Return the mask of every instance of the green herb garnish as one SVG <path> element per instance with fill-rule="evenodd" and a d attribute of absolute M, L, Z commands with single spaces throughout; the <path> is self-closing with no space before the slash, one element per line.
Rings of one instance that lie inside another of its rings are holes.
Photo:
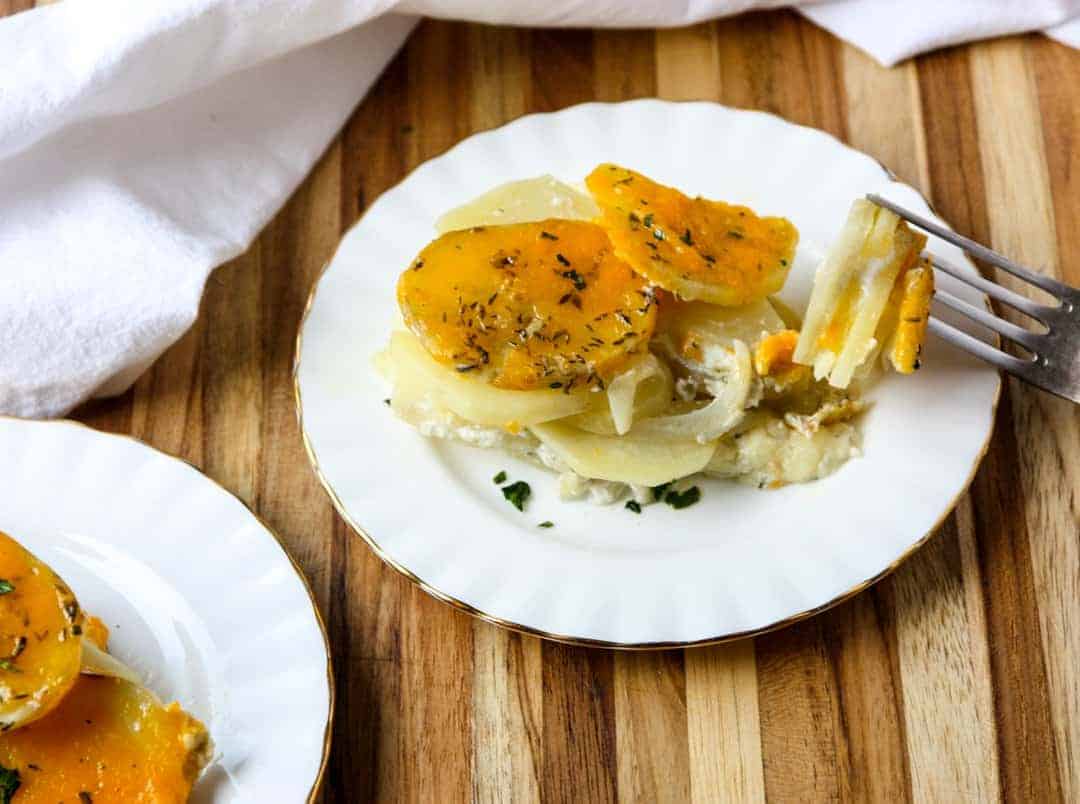
<path fill-rule="evenodd" d="M 690 230 L 687 228 L 684 233 L 680 238 L 686 245 L 691 246 L 693 245 L 693 239 Z"/>
<path fill-rule="evenodd" d="M 14 591 L 14 585 L 9 581 L 4 579 L 0 579 L 0 595 L 10 593 Z"/>
<path fill-rule="evenodd" d="M 541 231 L 540 236 L 541 238 L 550 240 L 555 241 L 559 239 L 558 236 L 555 235 L 546 231 Z"/>
<path fill-rule="evenodd" d="M 735 239 L 744 239 L 744 235 L 737 231 L 732 230 L 727 232 L 728 236 Z"/>
<path fill-rule="evenodd" d="M 663 500 L 674 509 L 682 509 L 690 506 L 698 502 L 702 496 L 700 490 L 697 486 L 693 486 L 681 492 L 677 491 L 669 491 Z"/>
<path fill-rule="evenodd" d="M 644 217 L 642 221 L 643 225 L 647 228 L 651 228 L 654 218 L 654 216 L 651 212 Z"/>
<path fill-rule="evenodd" d="M 635 500 L 630 500 L 625 503 L 625 508 L 637 514 L 640 514 L 642 510 L 641 505 Z"/>
<path fill-rule="evenodd" d="M 550 521 L 545 521 L 538 524 L 538 528 L 550 528 L 554 527 L 554 523 Z"/>
<path fill-rule="evenodd" d="M 520 511 L 524 510 L 525 504 L 531 494 L 531 488 L 528 483 L 521 480 L 501 488 L 504 498 Z"/>
<path fill-rule="evenodd" d="M 13 662 L 9 659 L 0 659 L 0 670 L 11 672 L 21 672 L 15 666 Z"/>
<path fill-rule="evenodd" d="M 91 794 L 86 791 L 80 791 L 78 794 L 80 804 L 93 804 L 93 800 Z"/>
<path fill-rule="evenodd" d="M 13 797 L 21 785 L 21 779 L 18 771 L 0 766 L 0 804 L 10 804 Z"/>
<path fill-rule="evenodd" d="M 671 481 L 667 483 L 661 484 L 652 488 L 654 499 L 658 501 L 662 500 L 667 490 L 672 485 Z"/>
<path fill-rule="evenodd" d="M 498 484 L 502 484 L 507 478 L 507 474 L 504 470 L 498 472 L 493 478 L 493 483 Z"/>

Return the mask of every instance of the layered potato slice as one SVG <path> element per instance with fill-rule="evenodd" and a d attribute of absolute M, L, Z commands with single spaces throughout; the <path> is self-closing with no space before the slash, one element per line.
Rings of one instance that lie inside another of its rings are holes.
<path fill-rule="evenodd" d="M 655 298 L 650 286 L 616 255 L 603 228 L 583 221 L 551 219 L 537 222 L 478 227 L 445 233 L 426 247 L 403 273 L 398 284 L 398 300 L 405 322 L 431 356 L 441 364 L 502 389 L 528 391 L 542 389 L 569 391 L 602 387 L 635 356 L 645 352 L 655 324 Z"/>
<path fill-rule="evenodd" d="M 934 279 L 933 268 L 927 259 L 922 258 L 916 264 L 902 273 L 894 287 L 878 330 L 878 340 L 885 344 L 884 357 L 898 373 L 909 374 L 920 368 L 920 357 L 928 326 L 930 308 L 934 293 Z"/>
<path fill-rule="evenodd" d="M 100 804 L 143 802 L 147 804 L 182 804 L 187 801 L 192 787 L 211 756 L 212 745 L 204 726 L 174 703 L 166 706 L 142 685 L 119 678 L 79 675 L 59 706 L 46 716 L 25 727 L 5 733 L 0 740 L 0 765 L 19 782 L 17 804 L 53 804 L 58 801 L 90 801 Z M 107 632 L 99 621 L 89 633 L 101 642 L 96 646 L 104 651 Z"/>
<path fill-rule="evenodd" d="M 927 238 L 911 230 L 898 216 L 864 199 L 855 201 L 839 236 L 817 269 L 806 318 L 794 355 L 795 362 L 813 367 L 815 378 L 825 378 L 834 387 L 846 389 L 861 367 L 880 351 L 883 334 L 880 326 L 892 299 L 897 311 L 908 299 L 908 322 L 894 345 L 898 365 L 915 367 L 911 354 L 916 354 L 925 334 L 926 308 L 933 291 L 933 273 L 918 262 Z"/>
<path fill-rule="evenodd" d="M 45 715 L 56 707 L 78 678 L 83 658 L 83 635 L 87 620 L 73 592 L 55 572 L 8 535 L 0 532 L 0 732 L 23 726 Z"/>
<path fill-rule="evenodd" d="M 798 240 L 797 230 L 788 220 L 777 217 L 760 217 L 748 208 L 700 198 L 691 198 L 673 188 L 658 183 L 637 172 L 611 164 L 601 164 L 586 178 L 586 185 L 603 211 L 602 221 L 620 256 L 655 284 L 685 300 L 699 300 L 726 306 L 737 306 L 760 300 L 780 289 L 786 280 Z"/>
<path fill-rule="evenodd" d="M 438 234 L 481 226 L 531 222 L 554 218 L 591 221 L 599 217 L 600 209 L 590 196 L 548 175 L 538 177 L 505 183 L 446 213 L 436 221 L 435 227 Z"/>
<path fill-rule="evenodd" d="M 434 360 L 412 332 L 399 331 L 392 333 L 389 347 L 376 358 L 377 366 L 394 388 L 390 407 L 406 421 L 415 420 L 432 411 L 446 410 L 472 424 L 515 430 L 520 427 L 562 418 L 584 412 L 595 395 L 575 393 L 567 394 L 559 390 L 546 389 L 533 391 L 506 390 L 471 379 Z"/>

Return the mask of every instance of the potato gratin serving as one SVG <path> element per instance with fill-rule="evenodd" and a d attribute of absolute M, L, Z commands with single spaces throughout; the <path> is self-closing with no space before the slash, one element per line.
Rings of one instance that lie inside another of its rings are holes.
<path fill-rule="evenodd" d="M 506 184 L 447 214 L 436 224 L 440 235 L 421 251 L 399 278 L 397 296 L 404 324 L 377 359 L 377 367 L 392 385 L 391 408 L 426 436 L 499 449 L 531 459 L 558 473 L 561 496 L 607 503 L 629 496 L 630 509 L 661 499 L 677 507 L 697 501 L 697 488 L 678 490 L 672 483 L 702 473 L 770 488 L 824 477 L 859 452 L 859 436 L 852 420 L 865 408 L 859 393 L 880 363 L 905 374 L 917 370 L 933 288 L 933 272 L 920 256 L 925 240 L 889 211 L 859 199 L 817 272 L 805 322 L 772 296 L 782 289 L 795 256 L 799 233 L 789 220 L 760 216 L 747 207 L 687 196 L 624 167 L 604 163 L 586 177 L 584 192 L 547 177 Z M 502 491 L 520 509 L 529 488 L 514 483 Z"/>
<path fill-rule="evenodd" d="M 210 757 L 212 745 L 205 727 L 175 704 L 163 705 L 126 666 L 105 652 L 109 632 L 102 622 L 85 614 L 69 587 L 51 569 L 6 534 L 0 533 L 0 804 L 145 802 L 149 804 L 183 804 Z"/>

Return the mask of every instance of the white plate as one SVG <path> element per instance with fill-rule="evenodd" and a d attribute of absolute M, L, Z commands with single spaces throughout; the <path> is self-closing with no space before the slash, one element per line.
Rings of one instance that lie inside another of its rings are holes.
<path fill-rule="evenodd" d="M 110 650 L 129 664 L 164 701 L 175 700 L 204 722 L 216 744 L 216 759 L 193 790 L 192 804 L 273 801 L 301 802 L 313 798 L 326 758 L 332 707 L 332 686 L 326 636 L 305 579 L 272 533 L 236 498 L 189 465 L 131 439 L 103 433 L 69 422 L 34 422 L 0 418 L 0 527 L 53 567 L 71 585 L 85 610 L 103 619 L 111 630 Z"/>
<path fill-rule="evenodd" d="M 558 500 L 555 476 L 496 452 L 423 439 L 382 404 L 389 391 L 371 369 L 371 356 L 385 344 L 396 314 L 395 285 L 400 271 L 433 235 L 433 221 L 443 212 L 502 182 L 550 173 L 565 181 L 579 181 L 600 161 L 618 162 L 687 192 L 749 205 L 760 213 L 790 217 L 802 237 L 783 299 L 804 310 L 816 262 L 839 229 L 854 198 L 874 191 L 928 215 L 927 205 L 914 189 L 893 181 L 877 162 L 822 133 L 768 115 L 703 103 L 644 102 L 586 104 L 551 114 L 527 116 L 491 132 L 475 135 L 414 171 L 405 181 L 379 198 L 344 238 L 310 302 L 297 353 L 297 392 L 308 453 L 340 512 L 380 556 L 437 596 L 495 622 L 553 638 L 637 647 L 728 639 L 784 624 L 852 594 L 888 571 L 935 529 L 970 481 L 989 439 L 999 387 L 997 373 L 939 343 L 928 343 L 923 370 L 911 378 L 889 375 L 874 391 L 875 406 L 862 420 L 865 454 L 823 481 L 768 492 L 716 480 L 702 480 L 703 502 L 682 511 L 654 505 L 637 517 L 619 505 L 603 508 Z M 524 515 L 509 507 L 490 478 L 501 469 L 530 483 L 535 494 Z M 983 297 L 945 276 L 940 285 L 976 304 Z M 960 263 L 963 255 L 937 240 L 931 249 Z M 536 528 L 543 519 L 556 523 L 550 530 Z"/>

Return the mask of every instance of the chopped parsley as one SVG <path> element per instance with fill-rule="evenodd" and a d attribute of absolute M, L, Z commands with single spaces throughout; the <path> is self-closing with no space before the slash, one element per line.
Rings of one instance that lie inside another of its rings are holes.
<path fill-rule="evenodd" d="M 550 521 L 546 521 L 539 523 L 537 527 L 541 528 L 545 528 L 545 529 L 554 527 L 554 523 Z"/>
<path fill-rule="evenodd" d="M 556 256 L 557 261 L 562 265 L 568 268 L 571 264 L 570 262 L 562 253 L 557 253 Z"/>
<path fill-rule="evenodd" d="M 653 229 L 652 234 L 655 239 L 663 241 L 665 238 L 665 233 L 658 227 Z"/>
<path fill-rule="evenodd" d="M 14 591 L 14 585 L 9 581 L 4 579 L 0 579 L 0 595 L 10 593 Z"/>
<path fill-rule="evenodd" d="M 14 665 L 13 661 L 9 659 L 0 659 L 0 670 L 11 672 L 21 672 Z"/>
<path fill-rule="evenodd" d="M 698 502 L 702 496 L 700 490 L 697 486 L 693 486 L 681 492 L 677 491 L 669 491 L 663 500 L 674 509 L 682 509 L 690 506 Z"/>
<path fill-rule="evenodd" d="M 0 804 L 10 804 L 13 797 L 21 785 L 21 779 L 18 770 L 10 769 L 0 766 Z"/>
<path fill-rule="evenodd" d="M 744 239 L 744 235 L 740 232 L 733 230 L 727 232 L 728 236 L 735 239 Z"/>
<path fill-rule="evenodd" d="M 501 484 L 506 481 L 507 477 L 507 473 L 503 470 L 497 473 L 493 478 L 493 483 L 497 484 Z"/>
<path fill-rule="evenodd" d="M 541 238 L 549 240 L 556 241 L 559 239 L 558 236 L 546 231 L 541 231 L 540 236 Z"/>
<path fill-rule="evenodd" d="M 684 233 L 680 238 L 686 245 L 691 246 L 693 245 L 693 239 L 690 230 L 687 228 Z"/>
<path fill-rule="evenodd" d="M 673 483 L 669 482 L 651 488 L 654 495 L 654 499 L 658 501 L 662 500 L 667 490 Z"/>
<path fill-rule="evenodd" d="M 506 486 L 501 489 L 505 499 L 520 511 L 524 511 L 525 504 L 531 494 L 531 488 L 528 483 L 522 481 L 518 481 Z"/>
<path fill-rule="evenodd" d="M 646 214 L 642 221 L 643 225 L 647 228 L 651 228 L 654 218 L 653 213 L 648 213 L 650 214 Z"/>
<path fill-rule="evenodd" d="M 637 514 L 640 514 L 642 510 L 641 505 L 635 500 L 630 500 L 625 503 L 625 508 Z"/>
<path fill-rule="evenodd" d="M 93 800 L 91 794 L 86 791 L 80 791 L 78 794 L 80 804 L 93 804 Z"/>
<path fill-rule="evenodd" d="M 383 402 L 385 405 L 390 406 L 391 404 L 391 399 L 389 398 L 385 398 L 384 397 Z"/>

